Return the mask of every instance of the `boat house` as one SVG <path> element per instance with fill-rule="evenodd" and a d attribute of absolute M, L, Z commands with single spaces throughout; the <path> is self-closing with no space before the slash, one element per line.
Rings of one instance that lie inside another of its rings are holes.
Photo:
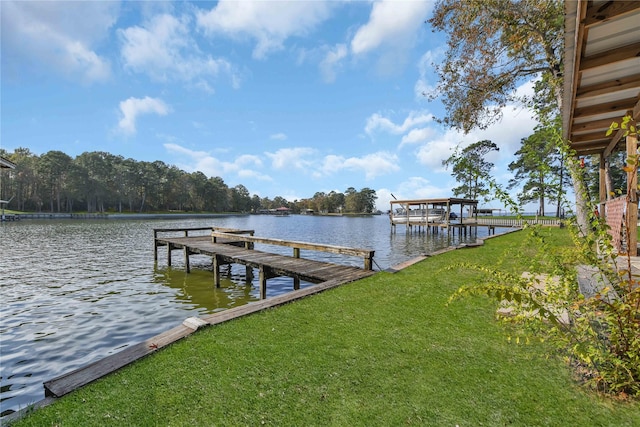
<path fill-rule="evenodd" d="M 394 231 L 397 224 L 403 225 L 409 230 L 416 226 L 420 230 L 423 226 L 427 231 L 429 227 L 448 228 L 458 228 L 475 225 L 473 223 L 477 222 L 477 200 L 458 198 L 441 198 L 437 199 L 391 200 L 389 216 L 392 227 Z M 476 221 L 468 221 L 475 216 Z"/>

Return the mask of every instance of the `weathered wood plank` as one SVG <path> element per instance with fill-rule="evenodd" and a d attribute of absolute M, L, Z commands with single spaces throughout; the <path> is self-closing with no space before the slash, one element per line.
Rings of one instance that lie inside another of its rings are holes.
<path fill-rule="evenodd" d="M 256 313 L 268 309 L 277 307 L 342 285 L 349 282 L 339 280 L 332 280 L 307 287 L 303 289 L 293 291 L 271 298 L 250 303 L 249 304 L 208 315 L 200 317 L 209 324 L 214 325 L 238 318 L 246 315 Z M 369 275 L 374 274 L 369 271 Z"/>
<path fill-rule="evenodd" d="M 198 318 L 188 318 L 180 325 L 166 332 L 127 348 L 119 352 L 81 368 L 62 375 L 44 383 L 45 393 L 46 398 L 60 397 L 123 367 L 193 333 L 198 328 L 205 325 L 215 325 L 247 315 L 286 304 L 317 293 L 375 274 L 371 271 L 360 270 L 360 275 L 352 274 L 347 277 L 328 281 L 302 289 L 296 290 L 274 297 Z"/>
<path fill-rule="evenodd" d="M 333 245 L 319 244 L 307 242 L 291 241 L 287 241 L 279 239 L 258 237 L 254 236 L 234 236 L 241 240 L 248 242 L 275 245 L 310 250 L 334 253 L 345 255 L 364 257 L 373 257 L 374 251 L 368 249 L 352 248 Z M 212 232 L 212 237 L 219 238 L 234 238 L 226 233 L 215 232 Z"/>
<path fill-rule="evenodd" d="M 60 397 L 78 388 L 96 380 L 141 358 L 165 346 L 194 332 L 194 329 L 182 324 L 172 329 L 138 344 L 129 347 L 117 353 L 78 369 L 62 375 L 44 383 L 45 392 L 45 396 L 50 397 Z"/>
<path fill-rule="evenodd" d="M 185 267 L 189 269 L 188 254 L 202 254 L 212 257 L 214 273 L 214 282 L 219 285 L 219 265 L 224 263 L 245 265 L 249 269 L 255 268 L 264 270 L 259 281 L 262 298 L 266 297 L 266 282 L 269 278 L 279 276 L 286 276 L 294 278 L 294 289 L 300 288 L 299 282 L 304 281 L 312 283 L 319 283 L 343 277 L 367 277 L 362 272 L 373 270 L 314 260 L 299 257 L 300 248 L 294 247 L 293 256 L 272 253 L 245 248 L 243 244 L 263 243 L 267 240 L 295 244 L 299 245 L 304 242 L 287 242 L 276 239 L 265 239 L 242 235 L 212 232 L 216 239 L 217 243 L 203 236 L 156 238 L 159 244 L 164 244 L 174 249 L 183 249 L 185 253 Z M 309 244 L 306 249 L 317 247 L 342 248 L 337 246 Z M 365 250 L 366 255 L 373 255 L 373 251 Z M 371 259 L 365 258 L 365 263 L 371 263 Z M 344 254 L 345 251 L 340 250 L 336 252 Z M 241 240 L 229 240 L 236 237 Z M 234 246 L 229 244 L 234 241 Z"/>

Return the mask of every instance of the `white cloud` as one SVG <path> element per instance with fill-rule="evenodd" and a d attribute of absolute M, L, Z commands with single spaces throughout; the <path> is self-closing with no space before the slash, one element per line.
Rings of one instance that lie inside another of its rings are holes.
<path fill-rule="evenodd" d="M 352 157 L 346 158 L 342 156 L 330 155 L 326 156 L 320 169 L 313 174 L 317 177 L 331 175 L 346 170 L 354 172 L 364 172 L 366 180 L 370 180 L 376 177 L 400 170 L 398 164 L 398 156 L 385 152 L 378 152 L 359 157 Z"/>
<path fill-rule="evenodd" d="M 347 46 L 344 44 L 337 44 L 334 48 L 329 50 L 322 61 L 321 61 L 319 66 L 323 80 L 327 83 L 331 83 L 335 81 L 337 72 L 336 70 L 340 68 L 342 60 L 347 56 L 348 52 Z"/>
<path fill-rule="evenodd" d="M 429 81 L 429 75 L 434 73 L 433 64 L 441 63 L 444 52 L 441 48 L 424 53 L 418 63 L 419 78 L 416 82 L 414 88 L 415 96 L 417 100 L 424 100 L 426 95 L 433 93 L 435 89 L 435 85 L 432 85 Z"/>
<path fill-rule="evenodd" d="M 379 65 L 380 71 L 389 72 L 404 62 L 404 58 L 409 48 L 413 45 L 418 31 L 424 25 L 424 21 L 433 5 L 430 1 L 408 1 L 382 0 L 373 4 L 369 20 L 366 24 L 359 28 L 351 41 L 351 52 L 355 55 L 362 55 L 378 49 L 382 50 Z"/>
<path fill-rule="evenodd" d="M 378 113 L 372 114 L 367 120 L 365 127 L 365 132 L 370 135 L 377 131 L 385 131 L 394 134 L 401 134 L 406 132 L 413 127 L 419 125 L 432 122 L 434 118 L 432 114 L 424 112 L 411 111 L 402 124 L 397 125 L 390 119 Z"/>
<path fill-rule="evenodd" d="M 312 167 L 314 158 L 310 158 L 317 152 L 314 148 L 301 147 L 295 148 L 285 148 L 278 150 L 274 153 L 265 153 L 272 161 L 272 167 L 276 169 L 307 169 Z"/>
<path fill-rule="evenodd" d="M 428 179 L 421 177 L 409 177 L 408 179 L 398 185 L 398 194 L 394 193 L 398 199 L 412 199 L 433 198 L 446 197 L 450 190 L 434 184 Z"/>
<path fill-rule="evenodd" d="M 408 134 L 404 135 L 401 141 L 400 147 L 407 144 L 413 144 L 425 141 L 432 135 L 435 133 L 435 130 L 431 128 L 420 128 L 418 129 L 412 129 Z"/>
<path fill-rule="evenodd" d="M 274 153 L 265 153 L 272 161 L 272 168 L 282 170 L 299 170 L 309 174 L 315 178 L 320 178 L 333 175 L 345 171 L 363 173 L 367 180 L 383 175 L 400 170 L 397 156 L 386 152 L 378 152 L 359 157 L 347 157 L 335 155 L 327 155 L 319 160 L 317 150 L 305 147 L 279 149 Z"/>
<path fill-rule="evenodd" d="M 135 98 L 131 97 L 124 101 L 120 102 L 119 106 L 122 117 L 118 123 L 118 127 L 121 132 L 127 135 L 131 135 L 136 133 L 136 120 L 139 115 L 153 113 L 163 116 L 169 114 L 170 108 L 161 99 L 148 97 L 142 98 Z"/>
<path fill-rule="evenodd" d="M 251 155 L 240 155 L 232 162 L 224 161 L 212 156 L 209 152 L 191 150 L 178 144 L 172 143 L 165 143 L 164 146 L 168 152 L 178 157 L 179 166 L 186 171 L 200 171 L 210 177 L 214 177 L 219 176 L 225 179 L 232 174 L 240 178 L 250 178 L 265 181 L 273 181 L 271 177 L 258 171 L 263 167 L 263 163 L 259 156 Z"/>
<path fill-rule="evenodd" d="M 107 36 L 109 28 L 116 22 L 119 10 L 119 4 L 115 2 L 47 2 L 3 1 L 1 17 L 2 35 L 2 67 L 4 73 L 10 72 L 19 76 L 21 72 L 15 64 L 24 63 L 24 59 L 31 65 L 28 72 L 39 71 L 45 74 L 53 70 L 74 79 L 79 77 L 85 83 L 107 80 L 112 75 L 109 61 L 95 51 L 95 46 Z"/>
<path fill-rule="evenodd" d="M 322 1 L 293 1 L 285 2 L 220 0 L 210 11 L 198 11 L 197 16 L 197 24 L 208 35 L 220 33 L 236 38 L 253 38 L 257 43 L 253 52 L 254 58 L 264 58 L 271 52 L 282 49 L 284 41 L 289 37 L 306 35 L 320 23 L 329 17 L 330 13 L 331 3 Z"/>
<path fill-rule="evenodd" d="M 371 136 L 378 132 L 384 132 L 396 135 L 403 135 L 398 146 L 399 150 L 406 145 L 417 144 L 423 142 L 428 142 L 428 139 L 436 132 L 434 128 L 423 125 L 433 123 L 434 119 L 433 115 L 429 113 L 421 111 L 411 111 L 401 124 L 397 124 L 387 117 L 379 113 L 372 114 L 367 120 L 365 127 L 365 132 Z"/>
<path fill-rule="evenodd" d="M 376 202 L 377 209 L 385 212 L 390 209 L 390 200 L 431 199 L 449 196 L 449 188 L 441 185 L 436 185 L 426 178 L 414 176 L 407 179 L 397 185 L 395 189 L 390 189 L 384 188 L 376 190 L 377 199 Z"/>
<path fill-rule="evenodd" d="M 484 130 L 473 130 L 468 135 L 451 129 L 435 138 L 427 140 L 416 152 L 417 160 L 434 172 L 445 172 L 441 162 L 450 156 L 457 145 L 463 148 L 480 140 L 489 140 L 493 142 L 500 148 L 500 152 L 491 152 L 487 160 L 496 163 L 497 169 L 505 169 L 507 164 L 513 160 L 515 152 L 519 149 L 521 139 L 531 135 L 537 123 L 532 112 L 526 109 L 511 105 L 503 108 L 503 116 L 500 122 L 492 125 Z"/>
<path fill-rule="evenodd" d="M 287 139 L 287 135 L 283 133 L 278 133 L 270 135 L 270 139 L 273 140 L 278 140 L 283 141 Z"/>
<path fill-rule="evenodd" d="M 443 172 L 446 170 L 442 165 L 442 161 L 448 158 L 452 154 L 454 149 L 460 142 L 461 135 L 457 132 L 453 131 L 449 131 L 442 135 L 438 138 L 427 141 L 424 145 L 420 146 L 416 153 L 416 156 L 419 163 L 427 167 L 430 172 Z"/>
<path fill-rule="evenodd" d="M 237 175 L 240 178 L 244 178 L 253 179 L 261 181 L 273 181 L 273 180 L 269 175 L 263 174 L 255 170 L 249 169 L 240 169 L 242 170 L 238 170 Z"/>
<path fill-rule="evenodd" d="M 234 74 L 232 65 L 226 59 L 215 59 L 199 50 L 196 41 L 190 36 L 190 19 L 185 16 L 178 18 L 168 14 L 161 14 L 152 18 L 143 26 L 135 26 L 119 31 L 122 46 L 121 55 L 126 68 L 138 73 L 145 73 L 155 80 L 160 81 L 167 81 L 172 80 L 189 82 L 199 89 L 212 93 L 213 89 L 211 85 L 213 78 L 223 73 L 231 75 L 232 85 L 236 88 L 240 78 Z"/>

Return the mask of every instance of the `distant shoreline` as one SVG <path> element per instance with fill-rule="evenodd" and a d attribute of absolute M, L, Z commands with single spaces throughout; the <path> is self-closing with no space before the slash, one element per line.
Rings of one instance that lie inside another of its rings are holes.
<path fill-rule="evenodd" d="M 11 214 L 17 219 L 21 220 L 38 219 L 114 219 L 177 219 L 200 218 L 215 218 L 239 216 L 245 216 L 250 215 L 245 213 L 132 213 L 128 214 L 116 213 L 22 213 L 18 214 Z"/>
<path fill-rule="evenodd" d="M 99 219 L 177 219 L 202 218 L 212 218 L 235 217 L 253 215 L 250 213 L 57 213 L 42 212 L 38 213 L 7 213 L 6 216 L 11 216 L 13 220 L 46 219 L 88 219 L 92 220 Z M 352 213 L 334 214 L 317 213 L 313 214 L 305 214 L 309 216 L 352 217 L 378 216 L 381 213 Z"/>

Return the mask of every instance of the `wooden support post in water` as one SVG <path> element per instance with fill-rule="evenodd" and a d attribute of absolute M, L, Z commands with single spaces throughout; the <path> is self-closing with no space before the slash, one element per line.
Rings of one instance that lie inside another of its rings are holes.
<path fill-rule="evenodd" d="M 184 249 L 185 271 L 186 270 L 187 273 L 190 273 L 189 253 L 189 250 L 187 246 L 185 246 Z"/>
<path fill-rule="evenodd" d="M 266 299 L 267 281 L 269 273 L 269 269 L 266 265 L 261 265 L 259 271 L 260 298 L 262 299 Z"/>
<path fill-rule="evenodd" d="M 167 264 L 170 268 L 172 264 L 172 259 L 171 255 L 172 245 L 171 243 L 167 243 Z"/>
<path fill-rule="evenodd" d="M 158 231 L 154 230 L 154 261 L 156 261 L 157 263 L 158 257 L 158 249 L 157 236 L 157 232 Z"/>
<path fill-rule="evenodd" d="M 214 255 L 212 258 L 213 266 L 214 280 L 214 284 L 216 288 L 220 288 L 220 261 L 218 256 Z"/>
<path fill-rule="evenodd" d="M 253 268 L 248 265 L 245 267 L 245 271 L 246 283 L 249 284 L 252 282 L 253 278 Z M 246 250 L 253 250 L 254 248 L 254 242 L 250 242 L 246 241 L 244 245 Z M 250 236 L 254 235 L 253 230 L 251 233 L 250 231 Z"/>
<path fill-rule="evenodd" d="M 300 280 L 298 277 L 294 277 L 293 280 L 293 289 L 296 290 L 300 289 Z M 293 257 L 296 258 L 300 258 L 300 248 L 296 247 L 294 247 L 293 250 Z"/>

